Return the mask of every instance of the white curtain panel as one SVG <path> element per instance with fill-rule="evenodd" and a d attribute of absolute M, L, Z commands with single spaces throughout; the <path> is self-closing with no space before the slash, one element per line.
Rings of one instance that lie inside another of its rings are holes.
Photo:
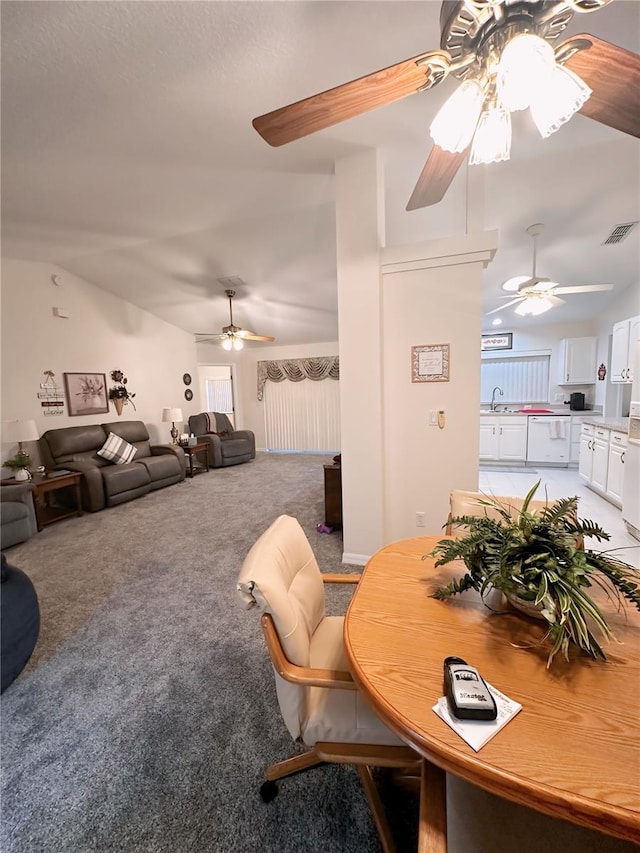
<path fill-rule="evenodd" d="M 299 382 L 285 381 L 276 383 L 266 380 L 264 398 L 265 427 L 267 450 L 321 451 L 336 452 L 340 451 L 340 414 L 339 381 L 328 379 L 319 382 L 307 379 Z"/>
<path fill-rule="evenodd" d="M 233 424 L 233 401 L 232 384 L 231 379 L 206 379 L 207 411 L 217 412 L 227 414 Z"/>

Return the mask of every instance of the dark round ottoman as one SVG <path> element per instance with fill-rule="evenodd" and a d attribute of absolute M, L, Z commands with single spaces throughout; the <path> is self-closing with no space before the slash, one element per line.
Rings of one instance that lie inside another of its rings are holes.
<path fill-rule="evenodd" d="M 0 663 L 0 693 L 4 691 L 20 674 L 30 657 L 38 639 L 40 623 L 40 613 L 37 595 L 33 584 L 25 573 L 7 563 L 5 555 L 1 554 L 0 627 L 1 656 Z"/>

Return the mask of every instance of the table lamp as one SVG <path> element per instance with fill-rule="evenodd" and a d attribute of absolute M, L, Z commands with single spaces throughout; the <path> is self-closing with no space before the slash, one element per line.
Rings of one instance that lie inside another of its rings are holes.
<path fill-rule="evenodd" d="M 39 435 L 35 420 L 16 420 L 7 422 L 3 438 L 5 441 L 18 443 L 18 454 L 26 453 L 23 449 L 23 442 L 30 441 L 39 441 Z"/>
<path fill-rule="evenodd" d="M 177 440 L 179 432 L 175 425 L 175 422 L 183 422 L 183 416 L 181 408 L 163 408 L 162 417 L 162 422 L 172 422 L 172 427 L 170 431 L 172 440 L 172 444 L 177 444 Z"/>

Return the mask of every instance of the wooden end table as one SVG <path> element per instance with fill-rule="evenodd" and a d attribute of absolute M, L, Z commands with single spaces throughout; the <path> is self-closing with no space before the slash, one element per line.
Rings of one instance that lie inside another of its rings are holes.
<path fill-rule="evenodd" d="M 209 445 L 205 442 L 201 442 L 194 445 L 184 446 L 180 445 L 188 459 L 188 467 L 187 474 L 191 479 L 197 474 L 210 471 L 209 460 Z M 196 457 L 197 452 L 204 452 L 204 465 L 202 465 Z M 196 464 L 194 466 L 194 459 Z"/>
<path fill-rule="evenodd" d="M 81 499 L 80 483 L 82 475 L 78 472 L 66 471 L 52 471 L 45 474 L 33 474 L 31 481 L 17 481 L 13 479 L 2 480 L 3 484 L 31 483 L 37 526 L 39 533 L 47 525 L 75 515 L 80 517 L 83 513 Z M 73 490 L 75 501 L 75 508 L 71 508 L 52 505 L 50 501 L 50 494 L 70 486 Z"/>

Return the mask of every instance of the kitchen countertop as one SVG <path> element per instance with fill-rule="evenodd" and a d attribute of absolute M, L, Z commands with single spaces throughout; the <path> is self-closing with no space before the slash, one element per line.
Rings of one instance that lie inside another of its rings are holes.
<path fill-rule="evenodd" d="M 628 428 L 629 418 L 594 418 L 584 418 L 583 423 L 601 427 L 609 430 L 626 434 L 628 433 Z"/>
<path fill-rule="evenodd" d="M 538 415 L 551 417 L 576 416 L 584 417 L 586 414 L 593 418 L 597 418 L 602 417 L 596 412 L 589 414 L 587 410 L 578 412 L 565 409 L 561 410 L 550 410 L 543 413 L 535 410 L 529 411 L 521 411 L 516 409 L 512 409 L 491 411 L 487 409 L 480 409 L 480 416 L 496 416 L 494 415 L 519 417 L 526 416 L 534 416 Z"/>

